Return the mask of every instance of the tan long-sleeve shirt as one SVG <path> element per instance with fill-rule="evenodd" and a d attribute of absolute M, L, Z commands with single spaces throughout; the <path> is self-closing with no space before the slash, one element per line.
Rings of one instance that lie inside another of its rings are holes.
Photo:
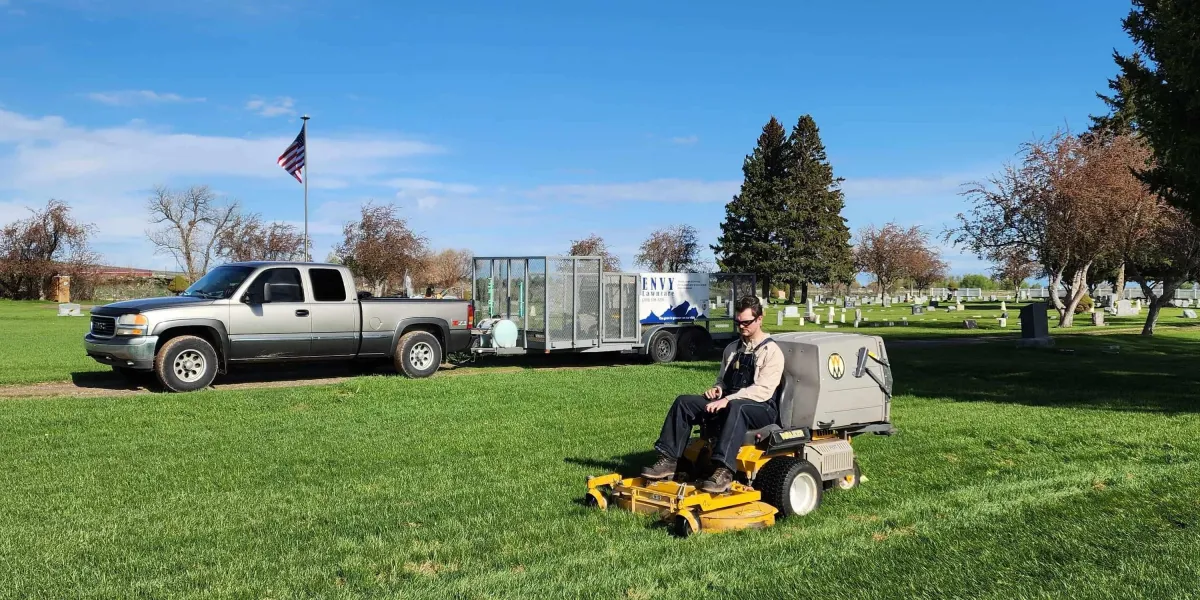
<path fill-rule="evenodd" d="M 784 355 L 776 343 L 767 343 L 758 348 L 753 355 L 756 367 L 753 384 L 742 389 L 737 392 L 723 397 L 730 400 L 745 399 L 761 402 L 769 401 L 780 383 L 784 368 Z M 724 395 L 723 378 L 738 350 L 740 340 L 735 340 L 724 349 L 721 365 L 714 385 L 721 388 Z M 771 337 L 766 335 L 759 339 L 747 344 L 747 348 L 753 348 Z"/>

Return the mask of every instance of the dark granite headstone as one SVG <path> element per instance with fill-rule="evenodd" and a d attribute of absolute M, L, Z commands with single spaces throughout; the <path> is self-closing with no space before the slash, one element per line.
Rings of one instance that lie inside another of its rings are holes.
<path fill-rule="evenodd" d="M 911 308 L 911 315 L 924 315 L 924 307 L 920 305 L 913 305 Z"/>
<path fill-rule="evenodd" d="M 1047 305 L 1043 302 L 1035 302 L 1026 305 L 1020 309 L 1020 313 L 1022 338 L 1027 339 L 1037 339 L 1049 337 L 1047 315 Z"/>

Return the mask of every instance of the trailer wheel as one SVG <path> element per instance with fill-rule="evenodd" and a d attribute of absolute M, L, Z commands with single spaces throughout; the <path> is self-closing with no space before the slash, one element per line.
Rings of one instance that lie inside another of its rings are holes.
<path fill-rule="evenodd" d="M 778 509 L 782 517 L 807 514 L 817 509 L 820 505 L 823 493 L 823 481 L 820 473 L 812 463 L 797 457 L 786 456 L 772 459 L 763 467 L 754 481 L 753 487 L 761 491 L 763 500 Z"/>
<path fill-rule="evenodd" d="M 701 330 L 693 328 L 689 328 L 681 331 L 678 337 L 678 342 L 677 359 L 681 361 L 691 361 L 701 357 L 704 353 L 707 339 L 707 334 Z"/>
<path fill-rule="evenodd" d="M 399 340 L 394 357 L 394 363 L 397 371 L 410 378 L 422 378 L 432 376 L 438 369 L 442 360 L 442 349 L 437 337 L 427 331 L 417 330 L 404 334 Z"/>
<path fill-rule="evenodd" d="M 653 361 L 657 363 L 668 363 L 675 360 L 677 349 L 677 343 L 676 336 L 670 331 L 663 330 L 655 334 L 650 341 L 649 353 Z"/>

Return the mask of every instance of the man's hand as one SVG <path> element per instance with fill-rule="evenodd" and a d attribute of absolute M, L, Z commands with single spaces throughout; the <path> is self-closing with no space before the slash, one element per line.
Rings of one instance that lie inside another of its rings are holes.
<path fill-rule="evenodd" d="M 709 400 L 715 400 L 721 397 L 722 391 L 721 387 L 715 386 L 703 392 L 704 397 Z"/>
<path fill-rule="evenodd" d="M 710 413 L 714 413 L 719 411 L 724 408 L 728 405 L 729 401 L 728 399 L 721 399 L 719 400 L 713 401 L 706 404 L 705 410 Z"/>

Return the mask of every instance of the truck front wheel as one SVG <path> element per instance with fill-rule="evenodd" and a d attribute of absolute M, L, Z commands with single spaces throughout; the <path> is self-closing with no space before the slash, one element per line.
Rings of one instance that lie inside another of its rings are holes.
<path fill-rule="evenodd" d="M 398 342 L 394 358 L 395 368 L 409 378 L 423 378 L 433 375 L 438 369 L 442 360 L 442 349 L 437 337 L 426 331 L 417 330 L 404 334 Z"/>
<path fill-rule="evenodd" d="M 202 389 L 210 385 L 217 373 L 217 354 L 209 342 L 197 336 L 183 335 L 169 340 L 159 349 L 154 362 L 154 371 L 160 383 L 168 390 L 174 392 L 188 392 Z"/>

